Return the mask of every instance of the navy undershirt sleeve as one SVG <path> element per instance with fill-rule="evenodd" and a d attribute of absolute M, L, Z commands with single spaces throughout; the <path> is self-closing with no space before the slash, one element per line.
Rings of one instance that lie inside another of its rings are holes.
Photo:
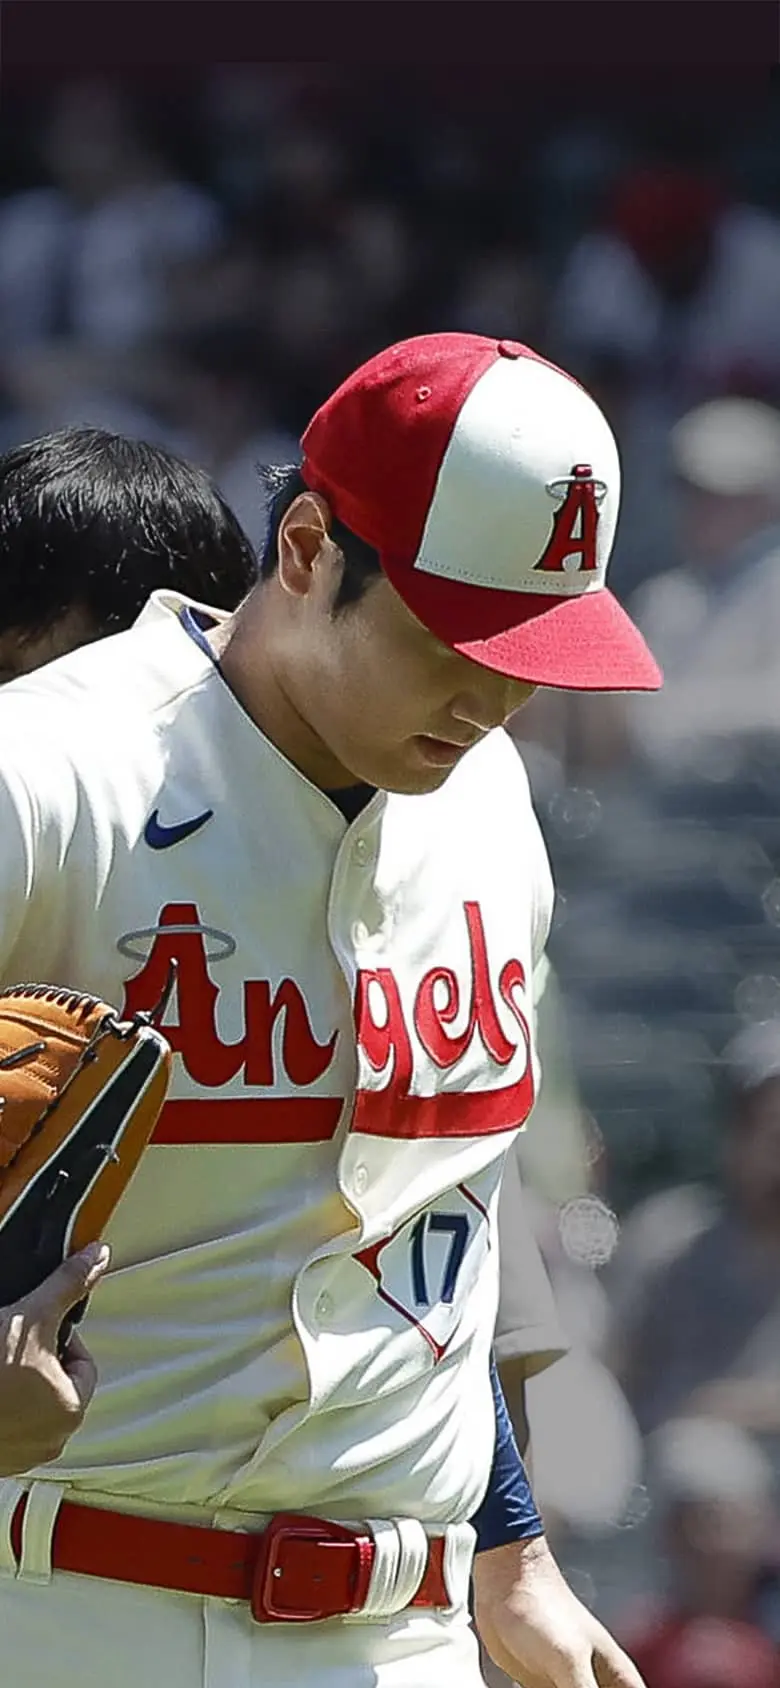
<path fill-rule="evenodd" d="M 491 1380 L 495 1405 L 496 1437 L 494 1456 L 488 1488 L 481 1506 L 471 1521 L 477 1533 L 476 1552 L 544 1534 L 544 1527 L 536 1507 L 528 1478 L 519 1452 L 506 1405 L 494 1357 L 491 1357 Z"/>

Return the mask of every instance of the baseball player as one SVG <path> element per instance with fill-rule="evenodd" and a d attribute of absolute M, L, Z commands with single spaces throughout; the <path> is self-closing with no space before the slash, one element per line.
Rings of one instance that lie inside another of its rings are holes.
<path fill-rule="evenodd" d="M 223 608 L 235 608 L 257 576 L 251 543 L 206 473 L 161 448 L 98 429 L 71 427 L 17 446 L 0 456 L 0 518 L 8 609 L 0 633 L 0 683 L 33 670 L 70 649 L 130 626 L 154 587 L 165 585 Z M 109 1255 L 90 1250 L 68 1260 L 34 1296 L 0 1310 L 0 1349 L 9 1363 L 0 1364 L 0 1474 L 19 1474 L 58 1454 L 78 1426 L 96 1386 L 96 1368 L 76 1332 L 65 1358 L 57 1354 L 59 1320 L 100 1281 Z M 512 1283 L 505 1317 L 501 1298 L 496 1332 L 498 1369 L 516 1433 L 524 1376 L 554 1362 L 567 1345 L 556 1319 L 551 1289 L 530 1225 L 513 1221 Z M 39 1370 L 48 1384 L 44 1410 L 36 1410 Z"/>
<path fill-rule="evenodd" d="M 165 585 L 219 607 L 235 608 L 256 577 L 256 562 L 249 539 L 205 472 L 160 448 L 99 429 L 71 427 L 12 448 L 0 457 L 0 514 L 7 610 L 0 632 L 0 684 L 31 671 L 65 651 L 130 626 L 154 587 Z M 49 1410 L 39 1418 L 28 1409 L 36 1364 L 50 1374 L 59 1319 L 102 1274 L 88 1257 L 68 1261 L 30 1307 L 2 1309 L 9 1356 L 17 1356 L 14 1329 L 25 1330 L 27 1364 L 0 1368 L 0 1471 L 19 1472 L 39 1463 L 74 1431 L 95 1388 L 95 1369 L 76 1335 L 65 1363 L 67 1379 L 58 1370 Z M 498 1321 L 500 1381 L 509 1367 L 512 1403 L 518 1399 L 516 1355 L 522 1355 L 523 1371 L 550 1364 L 566 1347 L 555 1317 L 549 1283 L 529 1225 L 514 1225 L 511 1318 Z"/>
<path fill-rule="evenodd" d="M 645 643 L 604 586 L 619 497 L 618 452 L 601 412 L 573 380 L 515 343 L 446 334 L 403 342 L 361 368 L 321 408 L 303 437 L 303 467 L 280 490 L 261 580 L 233 617 L 157 592 L 133 630 L 64 658 L 0 696 L 0 898 L 3 975 L 72 981 L 131 1012 L 153 1006 L 177 966 L 164 1028 L 177 1056 L 171 1098 L 107 1236 L 113 1258 L 83 1324 L 102 1384 L 60 1459 L 0 1488 L 0 1625 L 16 1688 L 55 1678 L 60 1688 L 164 1677 L 171 1688 L 301 1683 L 409 1688 L 481 1681 L 467 1600 L 472 1569 L 477 1622 L 492 1658 L 529 1688 L 638 1688 L 635 1668 L 567 1587 L 548 1550 L 521 1465 L 502 1429 L 498 1438 L 489 1360 L 497 1297 L 495 1218 L 503 1157 L 530 1111 L 539 1077 L 533 1035 L 533 977 L 546 941 L 553 893 L 520 759 L 500 728 L 537 686 L 654 689 L 661 678 Z M 514 1523 L 496 1526 L 502 1493 L 513 1487 Z"/>

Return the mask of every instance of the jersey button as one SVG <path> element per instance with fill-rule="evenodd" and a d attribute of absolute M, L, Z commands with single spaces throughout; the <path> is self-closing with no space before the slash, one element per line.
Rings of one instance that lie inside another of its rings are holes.
<path fill-rule="evenodd" d="M 355 859 L 361 866 L 367 863 L 369 855 L 369 848 L 368 841 L 362 836 L 358 837 L 354 845 L 354 855 Z"/>
<path fill-rule="evenodd" d="M 314 1309 L 316 1318 L 320 1322 L 325 1322 L 332 1315 L 334 1307 L 333 1298 L 327 1291 L 323 1291 L 318 1297 Z"/>
<path fill-rule="evenodd" d="M 352 925 L 351 934 L 353 942 L 356 946 L 364 945 L 370 936 L 368 927 L 362 920 L 358 920 Z"/>
<path fill-rule="evenodd" d="M 356 1194 L 361 1195 L 365 1192 L 369 1181 L 369 1176 L 367 1166 L 360 1164 L 355 1167 L 353 1179 L 353 1189 Z"/>

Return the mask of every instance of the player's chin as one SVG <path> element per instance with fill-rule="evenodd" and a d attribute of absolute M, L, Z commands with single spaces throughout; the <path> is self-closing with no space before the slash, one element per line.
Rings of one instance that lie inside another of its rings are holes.
<path fill-rule="evenodd" d="M 413 757 L 395 764 L 393 768 L 388 770 L 382 782 L 383 789 L 401 795 L 422 795 L 433 792 L 441 787 L 451 775 L 457 763 L 446 766 L 435 766 L 421 762 Z"/>
<path fill-rule="evenodd" d="M 422 795 L 436 790 L 443 785 L 466 752 L 459 750 L 456 759 L 436 751 L 431 755 L 418 735 L 392 747 L 386 747 L 380 754 L 375 750 L 369 755 L 352 754 L 342 759 L 345 766 L 350 768 L 354 779 L 388 793 L 403 795 Z"/>

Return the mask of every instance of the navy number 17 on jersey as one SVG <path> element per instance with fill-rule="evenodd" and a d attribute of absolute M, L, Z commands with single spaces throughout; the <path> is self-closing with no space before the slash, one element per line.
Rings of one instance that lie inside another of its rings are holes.
<path fill-rule="evenodd" d="M 374 1277 L 379 1297 L 408 1323 L 416 1327 L 432 1349 L 437 1361 L 446 1352 L 459 1322 L 470 1289 L 477 1277 L 490 1245 L 488 1211 L 479 1197 L 466 1185 L 458 1185 L 398 1228 L 390 1237 L 357 1253 L 355 1259 Z"/>

